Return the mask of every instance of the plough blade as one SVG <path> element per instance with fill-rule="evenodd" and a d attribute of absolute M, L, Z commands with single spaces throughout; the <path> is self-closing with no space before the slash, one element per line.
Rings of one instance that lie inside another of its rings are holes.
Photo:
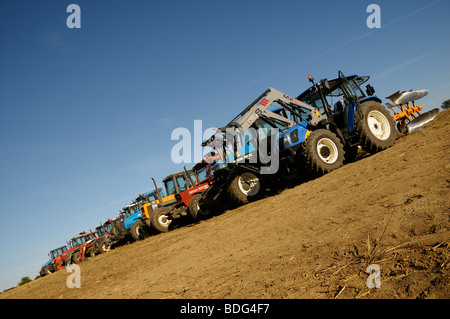
<path fill-rule="evenodd" d="M 409 134 L 417 131 L 426 124 L 435 118 L 439 111 L 438 107 L 428 112 L 422 114 L 421 111 L 424 107 L 420 105 L 416 105 L 415 101 L 427 95 L 428 95 L 428 90 L 411 91 L 406 92 L 402 92 L 398 91 L 386 98 L 392 101 L 395 105 L 386 102 L 386 106 L 392 110 L 394 114 L 392 115 L 394 122 L 397 122 L 397 129 L 403 134 Z M 397 107 L 399 111 L 396 110 Z"/>
<path fill-rule="evenodd" d="M 423 113 L 419 116 L 410 122 L 406 127 L 407 134 L 409 134 L 413 133 L 417 131 L 426 124 L 431 121 L 436 117 L 439 112 L 438 108 L 433 109 L 433 110 Z"/>

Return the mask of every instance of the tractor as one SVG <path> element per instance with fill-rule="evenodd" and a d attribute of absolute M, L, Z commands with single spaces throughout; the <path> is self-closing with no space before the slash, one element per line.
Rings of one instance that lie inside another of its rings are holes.
<path fill-rule="evenodd" d="M 305 177 L 316 177 L 325 174 L 342 166 L 345 161 L 349 162 L 355 159 L 359 147 L 374 153 L 392 146 L 396 138 L 394 123 L 389 111 L 380 104 L 381 100 L 374 95 L 374 89 L 368 84 L 366 95 L 360 87 L 368 78 L 355 75 L 344 76 L 339 70 L 339 76 L 329 81 L 325 78 L 316 84 L 312 76 L 307 77 L 313 86 L 295 98 L 270 87 L 225 126 L 201 145 L 212 148 L 221 159 L 213 165 L 215 184 L 203 193 L 203 198 L 209 206 L 223 195 L 228 195 L 239 204 L 245 204 L 260 197 L 272 178 L 277 177 L 285 183 L 298 180 Z M 330 99 L 336 98 L 335 109 L 331 110 Z"/>
<path fill-rule="evenodd" d="M 88 233 L 82 232 L 77 236 L 74 237 L 67 243 L 70 248 L 66 255 L 65 262 L 66 266 L 72 263 L 77 264 L 84 261 L 88 256 L 93 256 L 94 252 L 94 242 L 97 237 L 97 231 L 92 231 Z"/>
<path fill-rule="evenodd" d="M 120 222 L 122 217 L 119 216 L 113 219 L 109 219 L 104 223 L 96 228 L 97 234 L 97 238 L 94 239 L 93 245 L 92 254 L 99 254 L 110 251 L 113 244 L 112 236 L 111 235 L 111 231 L 115 224 Z"/>
<path fill-rule="evenodd" d="M 142 220 L 141 214 L 139 210 L 139 203 L 135 202 L 122 208 L 122 211 L 120 211 L 120 218 L 113 226 L 111 230 L 110 235 L 112 245 L 116 246 L 136 237 L 139 238 L 140 233 L 136 231 L 136 226 L 133 229 L 133 234 L 131 231 L 133 225 L 136 225 Z"/>
<path fill-rule="evenodd" d="M 366 92 L 361 88 L 362 84 L 366 83 L 370 77 L 353 74 L 346 76 L 339 70 L 338 77 L 330 80 L 324 79 L 315 84 L 312 76 L 307 77 L 313 85 L 296 98 L 301 101 L 317 108 L 326 119 L 315 125 L 312 129 L 310 142 L 306 141 L 304 147 L 307 154 L 303 157 L 309 167 L 319 165 L 311 156 L 320 157 L 319 161 L 327 158 L 323 154 L 333 153 L 333 148 L 341 144 L 345 152 L 345 162 L 353 162 L 356 158 L 359 147 L 372 154 L 390 147 L 394 144 L 396 137 L 394 120 L 387 109 L 381 103 L 381 99 L 374 95 L 375 91 L 371 85 L 366 85 Z M 334 138 L 332 143 L 317 143 L 318 153 L 307 150 L 314 148 L 315 135 L 321 135 L 313 132 L 319 129 L 326 129 L 332 132 L 338 139 Z"/>
<path fill-rule="evenodd" d="M 118 220 L 112 228 L 110 234 L 112 242 L 115 245 L 119 244 L 129 239 L 129 237 L 135 240 L 142 240 L 150 233 L 150 229 L 143 221 L 143 214 L 141 211 L 143 206 L 156 200 L 158 192 L 164 194 L 163 189 L 157 189 L 138 196 L 132 203 L 124 207 L 120 213 L 120 220 Z"/>
<path fill-rule="evenodd" d="M 196 164 L 192 169 L 187 170 L 186 168 L 182 171 L 170 175 L 163 179 L 168 196 L 174 196 L 174 200 L 163 200 L 158 203 L 154 203 L 151 214 L 147 213 L 144 217 L 144 221 L 159 232 L 167 232 L 173 220 L 186 216 L 190 216 L 193 220 L 205 219 L 209 217 L 212 212 L 202 199 L 202 193 L 211 186 L 212 182 L 211 163 L 203 159 L 201 162 Z M 146 208 L 151 207 L 147 204 Z"/>
<path fill-rule="evenodd" d="M 64 263 L 62 257 L 63 253 L 67 251 L 67 246 L 61 246 L 49 252 L 49 261 L 43 265 L 40 271 L 40 275 L 43 277 L 52 273 L 58 270 L 62 269 Z"/>
<path fill-rule="evenodd" d="M 151 233 L 151 227 L 146 222 L 149 209 L 157 202 L 161 202 L 160 198 L 166 198 L 164 191 L 160 188 L 156 187 L 155 183 L 155 190 L 145 194 L 139 194 L 135 201 L 135 208 L 139 219 L 136 219 L 132 224 L 130 228 L 130 232 L 133 239 L 138 240 L 142 240 Z M 127 227 L 127 225 L 124 226 Z"/>

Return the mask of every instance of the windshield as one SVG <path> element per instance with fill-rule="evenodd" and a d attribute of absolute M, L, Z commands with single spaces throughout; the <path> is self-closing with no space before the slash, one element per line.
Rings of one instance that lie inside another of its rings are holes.
<path fill-rule="evenodd" d="M 112 223 L 108 222 L 110 223 L 108 223 L 105 225 L 103 227 L 105 233 L 110 232 L 112 228 Z"/>
<path fill-rule="evenodd" d="M 197 184 L 199 184 L 206 180 L 207 179 L 211 177 L 211 169 L 210 165 L 206 165 L 204 166 L 198 170 L 197 171 Z"/>
<path fill-rule="evenodd" d="M 191 181 L 187 180 L 186 176 L 186 172 L 180 172 L 173 176 L 172 176 L 163 181 L 165 185 L 168 196 L 176 194 L 179 192 L 182 192 L 194 186 L 195 185 L 191 185 Z M 194 173 L 193 170 L 188 170 L 187 173 L 190 177 L 192 181 L 192 183 L 195 183 L 196 178 Z M 175 178 L 175 183 L 174 181 Z M 176 181 L 176 186 L 175 184 Z"/>
<path fill-rule="evenodd" d="M 139 211 L 139 209 L 138 205 L 134 204 L 136 205 L 131 205 L 124 208 L 126 218 L 127 217 L 128 217 L 134 214 Z"/>
<path fill-rule="evenodd" d="M 96 228 L 96 229 L 99 236 L 103 236 L 105 233 L 104 229 L 103 227 L 100 227 Z"/>
<path fill-rule="evenodd" d="M 355 99 L 356 95 L 360 99 L 365 97 L 364 93 L 358 84 L 361 84 L 367 81 L 368 77 L 356 77 L 354 76 L 349 78 L 335 79 L 329 81 L 330 90 L 324 90 L 325 97 L 327 101 L 330 105 L 335 105 L 342 100 Z M 303 94 L 299 96 L 299 100 L 306 103 L 323 110 L 324 108 L 323 102 L 318 91 L 310 89 L 308 94 Z M 346 94 L 343 94 L 345 90 Z"/>
<path fill-rule="evenodd" d="M 187 183 L 185 179 L 184 180 L 184 176 L 177 176 L 176 179 L 178 185 L 180 190 L 180 192 L 187 190 L 189 188 Z"/>
<path fill-rule="evenodd" d="M 158 195 L 156 191 L 152 191 L 152 192 L 144 194 L 145 195 L 140 195 L 136 200 L 138 203 L 140 207 L 144 200 L 148 202 L 150 202 L 158 200 Z M 163 194 L 163 193 L 162 189 L 159 188 L 160 193 Z"/>
<path fill-rule="evenodd" d="M 174 178 L 171 178 L 165 181 L 164 182 L 168 196 L 175 194 L 176 194 L 176 190 L 175 185 L 173 179 Z"/>
<path fill-rule="evenodd" d="M 155 193 L 153 193 L 147 196 L 146 197 L 148 202 L 156 201 L 158 198 L 157 199 L 157 194 Z"/>
<path fill-rule="evenodd" d="M 67 247 L 65 246 L 58 248 L 50 252 L 50 259 L 52 260 L 57 257 L 61 255 L 62 255 L 63 252 L 67 250 Z"/>

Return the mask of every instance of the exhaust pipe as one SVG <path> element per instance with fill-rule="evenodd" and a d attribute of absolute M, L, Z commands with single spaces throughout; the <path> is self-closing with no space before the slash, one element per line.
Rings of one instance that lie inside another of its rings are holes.
<path fill-rule="evenodd" d="M 413 133 L 417 131 L 426 124 L 431 121 L 436 117 L 439 112 L 439 108 L 435 108 L 430 111 L 427 112 L 422 114 L 410 122 L 406 127 L 406 133 L 409 134 Z"/>

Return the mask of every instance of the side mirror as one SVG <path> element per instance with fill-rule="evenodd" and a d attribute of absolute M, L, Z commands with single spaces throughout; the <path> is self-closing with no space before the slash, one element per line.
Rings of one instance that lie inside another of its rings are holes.
<path fill-rule="evenodd" d="M 375 92 L 374 88 L 369 84 L 367 85 L 366 86 L 366 92 L 368 96 L 372 96 Z"/>

